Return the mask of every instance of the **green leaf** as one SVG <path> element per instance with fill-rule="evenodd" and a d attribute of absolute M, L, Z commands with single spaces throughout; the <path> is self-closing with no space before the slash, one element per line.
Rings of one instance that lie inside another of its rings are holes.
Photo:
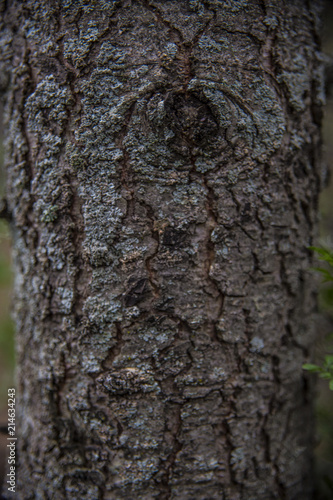
<path fill-rule="evenodd" d="M 320 247 L 310 246 L 308 248 L 313 251 L 318 252 L 316 253 L 320 253 L 324 250 Z"/>
<path fill-rule="evenodd" d="M 322 287 L 321 291 L 320 292 L 320 300 L 321 298 L 323 308 L 327 309 L 328 311 L 332 311 L 333 301 L 333 292 L 332 281 L 330 287 Z M 332 339 L 333 341 L 333 336 Z"/>
<path fill-rule="evenodd" d="M 322 371 L 322 368 L 314 364 L 313 364 L 305 363 L 307 364 L 303 364 L 302 367 L 304 369 L 311 372 L 318 372 Z"/>
<path fill-rule="evenodd" d="M 333 332 L 330 332 L 330 333 L 326 335 L 326 340 L 330 341 L 333 340 Z"/>
<path fill-rule="evenodd" d="M 323 275 L 324 279 L 324 282 L 333 281 L 333 275 L 326 269 L 317 267 L 313 267 L 312 270 L 319 272 Z"/>
<path fill-rule="evenodd" d="M 0 241 L 4 239 L 7 240 L 11 239 L 10 238 L 10 235 L 9 226 L 7 222 L 1 219 L 0 220 Z"/>
<path fill-rule="evenodd" d="M 320 260 L 322 260 L 328 263 L 329 265 L 333 266 L 333 251 L 324 248 L 314 247 L 309 247 L 309 249 L 315 251 L 318 255 Z"/>
<path fill-rule="evenodd" d="M 324 366 L 322 367 L 312 364 L 307 364 L 303 365 L 303 368 L 311 372 L 315 372 L 319 373 L 319 378 L 326 379 L 329 381 L 329 389 L 333 391 L 333 354 L 327 354 L 324 358 Z M 312 246 L 308 248 L 316 253 L 318 259 L 325 262 L 333 269 L 333 250 L 325 248 L 321 248 Z M 332 285 L 326 285 L 321 292 L 321 297 L 322 307 L 328 307 L 328 310 L 332 310 L 333 302 L 333 289 Z M 332 282 L 333 280 L 333 273 L 326 268 L 316 267 L 311 269 L 320 273 L 323 278 L 323 283 Z M 330 341 L 331 334 L 326 337 L 326 342 Z M 331 352 L 327 345 L 326 351 Z"/>
<path fill-rule="evenodd" d="M 333 355 L 326 355 L 325 358 L 325 365 L 328 367 L 333 366 Z"/>
<path fill-rule="evenodd" d="M 7 260 L 7 259 L 0 255 L 0 287 L 5 286 L 9 286 L 12 282 L 12 273 L 10 265 Z"/>

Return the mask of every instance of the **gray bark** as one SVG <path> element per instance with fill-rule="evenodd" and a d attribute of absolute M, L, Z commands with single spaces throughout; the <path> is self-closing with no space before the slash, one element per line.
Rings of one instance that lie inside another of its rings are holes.
<path fill-rule="evenodd" d="M 17 326 L 18 454 L 18 499 L 119 499 L 228 500 L 310 499 L 312 495 L 313 393 L 312 381 L 301 367 L 309 358 L 316 331 L 310 318 L 316 303 L 309 248 L 316 234 L 316 209 L 321 180 L 319 127 L 323 100 L 317 4 L 304 1 L 256 0 L 201 0 L 65 1 L 30 0 L 2 2 L 2 87 L 5 92 L 6 128 L 7 210 L 12 219 L 16 278 L 14 307 Z"/>

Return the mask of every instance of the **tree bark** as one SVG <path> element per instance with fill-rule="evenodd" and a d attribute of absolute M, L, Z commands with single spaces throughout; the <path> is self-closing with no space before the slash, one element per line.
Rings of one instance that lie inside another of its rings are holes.
<path fill-rule="evenodd" d="M 318 31 L 318 4 L 299 0 L 201 0 L 65 1 L 30 0 L 2 2 L 2 88 L 5 93 L 6 129 L 7 211 L 12 219 L 16 276 L 14 310 L 17 327 L 18 455 L 18 499 L 113 499 L 231 500 L 306 499 L 312 498 L 313 383 L 301 366 L 309 358 L 316 330 L 311 319 L 316 303 L 309 248 L 316 234 L 317 201 L 321 182 L 320 151 L 320 121 L 323 96 Z"/>

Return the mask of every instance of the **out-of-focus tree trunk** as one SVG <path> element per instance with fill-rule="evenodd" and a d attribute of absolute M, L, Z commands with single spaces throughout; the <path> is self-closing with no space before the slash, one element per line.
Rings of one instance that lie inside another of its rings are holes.
<path fill-rule="evenodd" d="M 6 131 L 7 211 L 12 219 L 16 276 L 15 315 L 17 326 L 18 442 L 18 499 L 119 499 L 227 500 L 310 499 L 312 494 L 313 391 L 301 364 L 309 357 L 315 333 L 310 318 L 315 306 L 308 247 L 315 237 L 317 200 L 320 187 L 320 110 L 322 102 L 317 3 L 278 0 L 84 1 L 2 1 L 1 55 L 2 59 L 1 85 L 5 93 Z"/>

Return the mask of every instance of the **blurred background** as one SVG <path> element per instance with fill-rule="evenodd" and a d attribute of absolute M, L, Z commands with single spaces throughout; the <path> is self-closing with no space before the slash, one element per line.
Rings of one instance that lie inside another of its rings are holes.
<path fill-rule="evenodd" d="M 12 283 L 13 279 L 11 267 L 11 244 L 9 228 L 6 222 L 0 219 L 0 426 L 7 426 L 7 392 L 9 387 L 14 387 L 14 369 L 15 365 L 14 346 L 14 325 L 10 313 Z M 3 169 L 3 141 L 2 118 L 2 104 L 0 99 L 0 197 L 4 195 L 5 181 Z M 7 436 L 0 432 L 0 498 L 1 496 L 1 488 L 5 470 Z"/>
<path fill-rule="evenodd" d="M 7 223 L 0 219 L 0 428 L 7 425 L 7 389 L 15 386 L 14 377 L 15 360 L 14 351 L 14 326 L 10 315 L 11 303 L 11 292 L 13 278 L 11 268 L 11 245 L 9 228 Z M 316 455 L 317 486 L 314 500 L 333 500 L 333 391 L 329 390 L 327 380 L 318 379 L 318 386 L 316 404 L 316 412 L 317 420 L 315 457 Z M 316 245 L 329 245 L 333 250 L 333 82 L 327 87 L 327 103 L 324 111 L 323 128 L 323 140 L 324 144 L 323 159 L 326 163 L 331 173 L 331 179 L 329 185 L 322 193 L 320 199 L 320 237 Z M 331 323 L 332 334 L 324 337 L 318 331 L 318 342 L 316 348 L 316 362 L 321 365 L 325 354 L 333 354 L 333 286 L 321 285 L 319 292 L 319 305 L 326 324 Z M 333 0 L 326 0 L 323 18 L 323 52 L 333 58 Z M 6 435 L 0 432 L 0 491 L 3 478 L 6 455 Z M 2 115 L 2 106 L 0 101 L 0 197 L 4 192 L 4 173 L 2 167 L 3 162 L 2 129 L 1 119 Z"/>
<path fill-rule="evenodd" d="M 315 458 L 316 456 L 317 488 L 315 500 L 333 500 L 333 393 L 328 386 L 328 381 L 318 378 L 316 406 L 316 416 L 317 420 Z M 326 246 L 333 249 L 333 81 L 331 81 L 327 87 L 326 105 L 324 109 L 323 128 L 323 160 L 330 172 L 330 178 L 328 187 L 322 191 L 320 198 L 319 209 L 320 226 L 319 231 L 320 236 L 316 246 Z M 325 354 L 333 354 L 333 284 L 321 284 L 319 291 L 319 306 L 328 334 L 323 338 L 322 332 L 318 330 L 318 340 L 316 348 L 316 362 L 322 366 Z M 322 51 L 327 55 L 333 58 L 333 0 L 326 0 L 323 19 Z M 333 80 L 333 73 L 329 77 Z M 320 330 L 320 323 L 317 328 Z"/>

